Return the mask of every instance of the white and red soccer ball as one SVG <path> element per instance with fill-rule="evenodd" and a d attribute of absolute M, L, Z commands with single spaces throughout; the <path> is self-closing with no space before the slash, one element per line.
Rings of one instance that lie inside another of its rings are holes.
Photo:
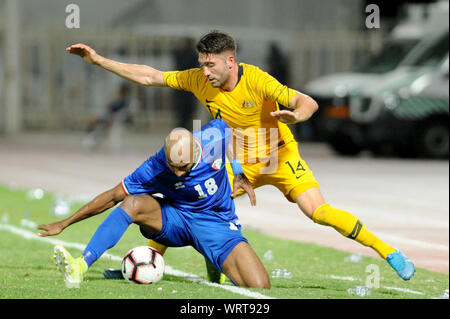
<path fill-rule="evenodd" d="M 138 284 L 150 284 L 159 282 L 162 278 L 164 273 L 165 267 L 163 256 L 154 248 L 147 246 L 140 246 L 132 249 L 126 253 L 122 261 L 122 273 L 124 278 L 131 283 Z"/>

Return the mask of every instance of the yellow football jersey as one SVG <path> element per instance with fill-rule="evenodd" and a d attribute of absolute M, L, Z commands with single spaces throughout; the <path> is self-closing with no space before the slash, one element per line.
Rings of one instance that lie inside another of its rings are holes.
<path fill-rule="evenodd" d="M 279 109 L 279 103 L 287 107 L 291 99 L 298 92 L 280 83 L 272 76 L 255 66 L 239 62 L 239 74 L 237 86 L 230 92 L 213 87 L 206 78 L 201 68 L 195 68 L 183 71 L 172 71 L 164 73 L 164 83 L 171 88 L 192 92 L 208 110 L 213 118 L 222 118 L 233 130 L 237 145 L 242 145 L 238 150 L 244 150 L 244 159 L 239 157 L 243 163 L 254 163 L 265 157 L 276 148 L 293 140 L 293 136 L 287 125 L 270 116 L 271 112 Z"/>

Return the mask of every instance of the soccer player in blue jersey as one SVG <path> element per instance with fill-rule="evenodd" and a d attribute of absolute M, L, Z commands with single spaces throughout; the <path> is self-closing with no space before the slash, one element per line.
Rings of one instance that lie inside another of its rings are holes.
<path fill-rule="evenodd" d="M 45 230 L 38 235 L 43 236 L 56 235 L 72 224 L 100 213 L 120 203 L 98 228 L 81 257 L 73 258 L 65 248 L 59 245 L 55 246 L 53 257 L 54 261 L 62 273 L 68 287 L 78 287 L 89 267 L 108 249 L 116 244 L 131 223 L 139 224 L 141 233 L 147 238 L 156 240 L 169 247 L 192 246 L 219 270 L 226 274 L 233 283 L 239 286 L 263 288 L 270 289 L 270 281 L 264 266 L 241 232 L 241 226 L 236 214 L 233 198 L 240 188 L 248 192 L 251 202 L 255 204 L 254 192 L 234 157 L 230 141 L 231 131 L 221 118 L 210 122 L 199 131 L 192 133 L 183 128 L 174 129 L 166 138 L 163 148 L 145 161 L 142 165 L 115 187 L 99 195 L 67 219 L 49 224 L 39 225 L 38 229 Z M 236 192 L 232 193 L 225 166 L 226 155 L 233 162 L 239 180 L 233 185 Z M 163 198 L 150 195 L 157 193 L 162 194 Z"/>

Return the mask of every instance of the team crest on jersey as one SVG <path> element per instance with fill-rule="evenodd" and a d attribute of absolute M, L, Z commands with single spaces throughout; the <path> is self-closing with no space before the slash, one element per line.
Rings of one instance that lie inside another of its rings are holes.
<path fill-rule="evenodd" d="M 222 167 L 222 161 L 221 159 L 217 159 L 213 162 L 212 167 L 213 169 L 218 170 Z"/>
<path fill-rule="evenodd" d="M 254 102 L 246 102 L 244 101 L 242 105 L 242 108 L 246 109 L 253 108 L 255 106 Z"/>
<path fill-rule="evenodd" d="M 175 189 L 181 189 L 185 187 L 186 186 L 182 183 L 184 182 L 179 182 L 175 183 Z"/>

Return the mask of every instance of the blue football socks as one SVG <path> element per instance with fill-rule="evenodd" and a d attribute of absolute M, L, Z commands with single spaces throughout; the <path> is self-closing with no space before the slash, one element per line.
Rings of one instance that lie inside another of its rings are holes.
<path fill-rule="evenodd" d="M 83 253 L 84 258 L 89 267 L 108 249 L 114 246 L 120 239 L 132 222 L 132 220 L 128 214 L 120 207 L 116 207 L 97 229 Z"/>

